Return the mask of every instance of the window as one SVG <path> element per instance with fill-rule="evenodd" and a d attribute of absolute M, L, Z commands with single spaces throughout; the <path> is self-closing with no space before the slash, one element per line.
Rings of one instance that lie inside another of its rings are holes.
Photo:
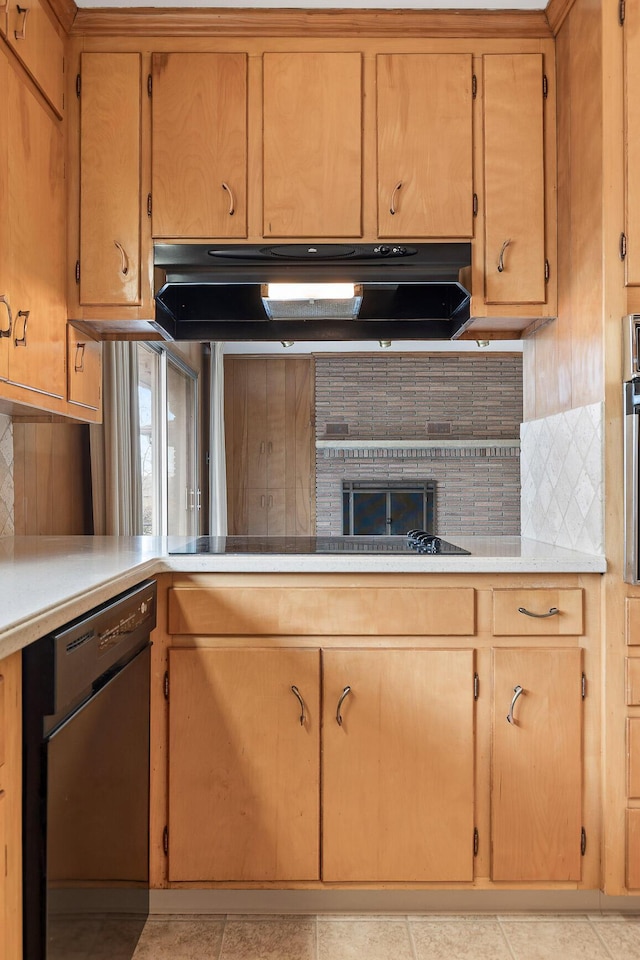
<path fill-rule="evenodd" d="M 174 535 L 188 536 L 197 534 L 200 497 L 197 480 L 197 376 L 188 366 L 161 346 L 138 343 L 138 386 L 139 434 L 142 490 L 143 534 Z"/>

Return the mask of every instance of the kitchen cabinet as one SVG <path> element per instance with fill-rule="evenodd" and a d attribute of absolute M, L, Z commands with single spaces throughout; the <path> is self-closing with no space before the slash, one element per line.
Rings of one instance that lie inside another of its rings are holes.
<path fill-rule="evenodd" d="M 473 877 L 474 783 L 474 650 L 357 649 L 323 649 L 322 803 L 323 873 L 324 881 L 471 881 Z"/>
<path fill-rule="evenodd" d="M 310 880 L 319 876 L 319 778 L 320 672 L 319 651 L 284 648 L 272 649 L 171 649 L 169 657 L 170 708 L 169 715 L 169 748 L 172 760 L 169 781 L 169 876 L 171 880 Z"/>
<path fill-rule="evenodd" d="M 152 227 L 154 238 L 243 238 L 247 236 L 247 55 L 243 53 L 155 53 L 152 59 Z"/>
<path fill-rule="evenodd" d="M 65 366 L 66 301 L 64 294 L 65 249 L 61 239 L 65 236 L 64 138 L 60 125 L 42 105 L 4 56 L 0 56 L 0 67 L 5 81 L 6 99 L 2 109 L 6 120 L 6 141 L 11 147 L 2 150 L 0 173 L 5 214 L 1 240 L 0 287 L 4 308 L 2 323 L 4 335 L 0 341 L 0 375 L 12 384 L 30 391 L 29 402 L 46 406 L 48 397 L 62 399 L 66 397 Z"/>
<path fill-rule="evenodd" d="M 22 792 L 21 743 L 22 724 L 21 719 L 21 654 L 17 652 L 0 661 L 0 896 L 0 960 L 22 960 L 22 847 L 21 824 Z"/>
<path fill-rule="evenodd" d="M 493 623 L 492 628 L 494 636 L 580 636 L 583 632 L 583 590 L 578 588 L 562 589 L 499 589 L 492 591 L 493 607 Z"/>
<path fill-rule="evenodd" d="M 36 0 L 27 0 L 22 4 L 12 2 L 5 5 L 6 14 L 0 14 L 0 24 L 6 18 L 6 29 L 5 36 L 8 44 L 24 66 L 58 115 L 62 117 L 64 109 L 64 44 L 61 33 L 47 4 Z"/>
<path fill-rule="evenodd" d="M 545 224 L 544 66 L 542 53 L 486 54 L 482 57 L 484 90 L 483 97 L 484 246 L 484 297 L 487 304 L 543 304 L 547 301 Z"/>
<path fill-rule="evenodd" d="M 225 427 L 227 462 L 229 534 L 310 535 L 313 530 L 313 482 L 314 478 L 312 401 L 313 395 L 313 362 L 310 358 L 266 359 L 225 358 Z"/>
<path fill-rule="evenodd" d="M 68 399 L 70 404 L 75 404 L 97 411 L 101 410 L 102 386 L 102 348 L 101 344 L 80 333 L 69 324 L 67 329 L 68 339 L 67 351 L 68 391 Z"/>
<path fill-rule="evenodd" d="M 473 234 L 472 54 L 380 54 L 376 57 L 377 77 L 377 157 L 378 235 L 382 238 L 470 238 Z"/>
<path fill-rule="evenodd" d="M 265 52 L 263 58 L 263 234 L 270 238 L 362 237 L 362 145 L 363 115 L 362 54 L 358 52 Z"/>
<path fill-rule="evenodd" d="M 631 286 L 640 286 L 640 188 L 637 172 L 640 161 L 640 106 L 638 102 L 638 92 L 640 88 L 640 11 L 637 4 L 625 4 L 623 29 L 624 59 L 624 108 L 625 130 L 624 140 L 625 180 L 625 220 L 624 233 L 626 240 L 625 273 L 626 285 Z"/>
<path fill-rule="evenodd" d="M 86 52 L 81 55 L 80 84 L 80 222 L 78 270 L 80 304 L 124 306 L 140 304 L 141 214 L 141 55 L 137 53 L 98 53 Z"/>
<path fill-rule="evenodd" d="M 532 648 L 498 648 L 493 650 L 493 710 L 491 776 L 491 878 L 495 881 L 579 881 L 581 876 L 582 784 L 582 651 L 578 648 Z"/>

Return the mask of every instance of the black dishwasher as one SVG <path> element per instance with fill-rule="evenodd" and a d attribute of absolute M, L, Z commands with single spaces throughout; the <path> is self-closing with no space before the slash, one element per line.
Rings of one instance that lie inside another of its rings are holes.
<path fill-rule="evenodd" d="M 130 960 L 149 912 L 149 738 L 150 634 L 156 623 L 156 582 L 146 581 L 27 647 L 23 652 L 23 800 L 24 960 L 61 960 L 72 955 L 93 955 L 106 948 L 111 960 Z"/>

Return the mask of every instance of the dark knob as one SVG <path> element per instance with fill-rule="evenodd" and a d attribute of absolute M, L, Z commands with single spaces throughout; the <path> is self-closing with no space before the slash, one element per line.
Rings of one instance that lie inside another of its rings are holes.
<path fill-rule="evenodd" d="M 384 256 L 388 255 L 391 251 L 391 248 L 387 245 L 381 245 L 379 248 L 379 253 Z"/>

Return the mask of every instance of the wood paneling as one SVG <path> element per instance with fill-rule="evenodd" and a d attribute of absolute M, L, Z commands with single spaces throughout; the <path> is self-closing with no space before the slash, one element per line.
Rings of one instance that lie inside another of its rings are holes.
<path fill-rule="evenodd" d="M 578 589 L 572 590 L 504 590 L 498 589 L 493 591 L 493 635 L 510 636 L 569 635 L 579 635 L 583 633 L 583 591 Z M 557 609 L 559 613 L 548 616 L 551 609 Z M 529 614 L 520 612 L 520 608 L 526 610 Z"/>
<path fill-rule="evenodd" d="M 285 649 L 271 650 L 255 649 L 169 650 L 170 699 L 169 746 L 171 760 L 169 782 L 169 879 L 174 880 L 311 880 L 319 877 L 319 793 L 320 651 Z M 291 688 L 295 684 L 305 704 L 304 723 L 300 723 L 301 707 Z"/>
<path fill-rule="evenodd" d="M 82 425 L 61 423 L 33 423 L 14 420 L 13 429 L 14 447 L 15 535 L 66 535 L 87 534 L 92 532 L 90 489 L 88 475 L 88 428 Z"/>
<path fill-rule="evenodd" d="M 469 880 L 473 879 L 474 759 L 473 650 L 323 650 L 323 880 L 328 881 L 390 881 Z M 337 721 L 337 704 L 347 686 L 351 689 L 340 707 L 341 725 Z"/>
<path fill-rule="evenodd" d="M 344 587 L 325 589 L 299 587 L 294 589 L 256 587 L 251 588 L 207 589 L 172 588 L 169 595 L 168 631 L 172 635 L 316 635 L 397 636 L 402 635 L 467 636 L 475 634 L 475 590 L 469 587 L 416 589 L 404 587 L 371 589 Z"/>
<path fill-rule="evenodd" d="M 152 138 L 152 158 L 153 236 L 158 237 L 209 237 L 242 238 L 247 236 L 247 58 L 244 53 L 159 53 L 153 55 Z"/>
<path fill-rule="evenodd" d="M 582 778 L 581 744 L 582 740 L 581 651 L 575 648 L 553 650 L 505 648 L 493 650 L 494 685 L 491 804 L 492 857 L 491 878 L 495 881 L 579 881 L 581 874 Z M 524 689 L 513 709 L 513 723 L 506 720 L 517 684 Z"/>
<path fill-rule="evenodd" d="M 394 238 L 408 237 L 443 238 L 471 237 L 473 232 L 472 81 L 472 57 L 464 54 L 381 54 L 376 57 L 377 85 L 378 236 Z"/>
<path fill-rule="evenodd" d="M 263 229 L 265 237 L 360 237 L 362 233 L 362 55 L 358 52 L 334 52 L 272 53 L 263 54 Z"/>

